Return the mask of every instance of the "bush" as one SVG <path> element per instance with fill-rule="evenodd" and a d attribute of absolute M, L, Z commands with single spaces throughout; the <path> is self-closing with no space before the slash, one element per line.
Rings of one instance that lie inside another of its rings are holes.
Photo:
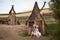
<path fill-rule="evenodd" d="M 25 31 L 20 35 L 24 37 L 30 36 L 27 31 Z"/>

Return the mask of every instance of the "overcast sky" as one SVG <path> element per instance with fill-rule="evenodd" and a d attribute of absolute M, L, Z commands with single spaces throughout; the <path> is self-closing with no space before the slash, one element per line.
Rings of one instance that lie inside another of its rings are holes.
<path fill-rule="evenodd" d="M 45 9 L 46 8 L 50 7 L 48 5 L 48 3 L 50 0 L 0 0 L 0 13 L 9 13 L 10 8 L 11 10 L 11 5 L 14 5 L 14 8 L 16 12 L 22 12 L 32 10 L 34 5 L 35 1 L 37 1 L 39 8 L 41 8 L 44 2 L 45 1 L 46 1 Z"/>

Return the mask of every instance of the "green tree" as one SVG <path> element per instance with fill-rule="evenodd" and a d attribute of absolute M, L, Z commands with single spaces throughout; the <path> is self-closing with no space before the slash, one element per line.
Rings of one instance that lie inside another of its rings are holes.
<path fill-rule="evenodd" d="M 58 20 L 58 21 L 59 26 L 58 24 L 56 29 L 55 27 L 56 32 L 54 32 L 54 36 L 56 40 L 60 40 L 60 0 L 51 0 L 49 3 L 50 8 L 54 11 L 53 17 L 57 20 Z"/>
<path fill-rule="evenodd" d="M 54 18 L 60 21 L 60 0 L 51 0 L 49 3 L 50 8 L 54 11 Z"/>

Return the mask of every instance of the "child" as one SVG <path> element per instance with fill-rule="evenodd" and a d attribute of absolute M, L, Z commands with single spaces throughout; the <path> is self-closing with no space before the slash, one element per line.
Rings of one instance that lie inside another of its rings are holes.
<path fill-rule="evenodd" d="M 39 38 L 41 35 L 41 34 L 38 29 L 38 25 L 34 25 L 36 24 L 33 25 L 34 29 L 32 32 L 32 36 L 33 35 Z"/>

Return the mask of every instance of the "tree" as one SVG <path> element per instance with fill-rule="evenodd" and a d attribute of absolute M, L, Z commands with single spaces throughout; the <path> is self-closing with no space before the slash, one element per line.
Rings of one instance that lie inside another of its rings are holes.
<path fill-rule="evenodd" d="M 49 3 L 50 8 L 54 11 L 54 18 L 60 21 L 60 0 L 51 0 Z"/>
<path fill-rule="evenodd" d="M 56 29 L 55 27 L 56 32 L 54 34 L 56 35 L 54 37 L 58 40 L 60 40 L 60 0 L 51 0 L 49 3 L 50 8 L 54 11 L 54 13 L 53 17 L 57 20 L 58 20 L 58 21 L 59 26 L 58 24 Z"/>

